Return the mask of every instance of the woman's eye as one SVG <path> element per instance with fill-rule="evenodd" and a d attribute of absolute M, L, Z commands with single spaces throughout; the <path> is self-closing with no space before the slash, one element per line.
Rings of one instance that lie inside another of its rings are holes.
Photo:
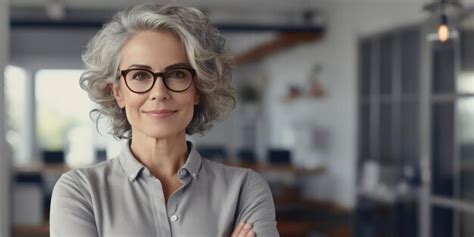
<path fill-rule="evenodd" d="M 146 72 L 137 72 L 133 74 L 132 79 L 137 80 L 146 80 L 150 78 L 150 74 Z"/>
<path fill-rule="evenodd" d="M 186 77 L 186 73 L 184 71 L 180 70 L 177 70 L 169 72 L 169 77 L 174 78 L 175 78 L 179 79 L 184 78 Z"/>

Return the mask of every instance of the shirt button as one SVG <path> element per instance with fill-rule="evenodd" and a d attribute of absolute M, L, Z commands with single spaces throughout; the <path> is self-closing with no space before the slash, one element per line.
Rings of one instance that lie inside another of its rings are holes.
<path fill-rule="evenodd" d="M 186 177 L 188 173 L 185 169 L 181 169 L 179 173 L 180 177 L 182 178 Z"/>
<path fill-rule="evenodd" d="M 176 215 L 172 215 L 170 218 L 170 219 L 172 222 L 176 222 L 178 220 L 178 216 Z"/>

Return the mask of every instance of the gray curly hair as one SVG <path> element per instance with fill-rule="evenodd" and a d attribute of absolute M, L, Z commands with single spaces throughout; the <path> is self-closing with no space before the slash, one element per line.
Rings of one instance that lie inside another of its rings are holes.
<path fill-rule="evenodd" d="M 100 106 L 91 111 L 90 115 L 97 114 L 96 121 L 104 117 L 108 117 L 112 127 L 111 134 L 116 138 L 131 138 L 131 126 L 126 117 L 125 111 L 118 106 L 112 92 L 112 83 L 117 83 L 118 74 L 117 70 L 120 60 L 120 52 L 122 47 L 134 33 L 145 30 L 164 31 L 171 32 L 178 36 L 185 47 L 190 65 L 198 72 L 195 82 L 200 98 L 200 103 L 195 106 L 193 117 L 185 132 L 190 135 L 197 133 L 202 134 L 212 127 L 214 121 L 222 119 L 234 109 L 236 104 L 235 92 L 231 85 L 233 62 L 225 47 L 225 40 L 215 27 L 211 25 L 209 20 L 202 12 L 195 8 L 148 3 L 128 8 L 118 13 L 91 39 L 82 55 L 85 66 L 85 72 L 81 75 L 80 82 L 81 88 L 88 92 L 89 98 Z"/>

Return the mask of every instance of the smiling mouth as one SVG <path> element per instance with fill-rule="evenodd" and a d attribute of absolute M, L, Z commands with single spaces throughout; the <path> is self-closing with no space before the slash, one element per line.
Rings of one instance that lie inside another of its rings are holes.
<path fill-rule="evenodd" d="M 165 118 L 169 117 L 173 115 L 178 111 L 176 110 L 165 110 L 161 111 L 146 111 L 145 114 L 149 115 L 156 118 Z"/>

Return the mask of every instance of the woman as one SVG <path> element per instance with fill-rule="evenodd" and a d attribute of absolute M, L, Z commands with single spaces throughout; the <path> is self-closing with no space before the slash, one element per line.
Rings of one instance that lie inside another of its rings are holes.
<path fill-rule="evenodd" d="M 86 70 L 81 77 L 81 87 L 89 93 L 90 98 L 101 106 L 95 112 L 110 119 L 114 136 L 126 139 L 119 157 L 89 167 L 73 170 L 62 175 L 54 188 L 51 206 L 50 231 L 52 236 L 263 236 L 279 236 L 276 227 L 274 205 L 268 185 L 261 177 L 251 170 L 225 166 L 201 158 L 191 142 L 186 142 L 186 134 L 204 133 L 211 127 L 214 121 L 224 116 L 235 107 L 235 100 L 231 86 L 231 60 L 224 48 L 224 39 L 198 9 L 174 6 L 164 6 L 153 3 L 133 7 L 118 13 L 89 43 L 83 55 Z"/>

